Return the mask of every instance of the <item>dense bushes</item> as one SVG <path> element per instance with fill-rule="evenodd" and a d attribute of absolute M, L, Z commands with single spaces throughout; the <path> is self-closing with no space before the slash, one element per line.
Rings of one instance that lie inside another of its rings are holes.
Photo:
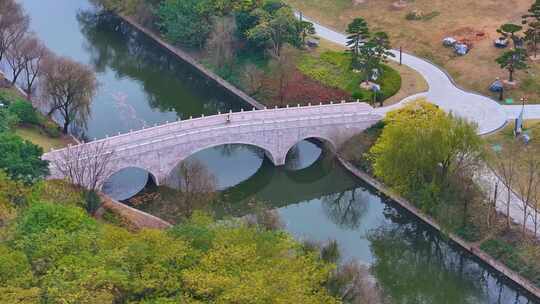
<path fill-rule="evenodd" d="M 211 31 L 211 26 L 210 13 L 204 3 L 201 3 L 200 0 L 164 0 L 160 5 L 157 11 L 158 16 L 161 20 L 159 24 L 162 32 L 167 38 L 175 43 L 189 46 L 198 47 L 203 46 Z"/>
<path fill-rule="evenodd" d="M 533 283 L 540 286 L 540 269 L 534 259 L 527 259 L 521 256 L 522 247 L 512 244 L 506 240 L 496 239 L 490 239 L 482 243 L 480 247 L 483 250 L 494 258 L 502 262 L 511 269 L 517 272 L 533 282 Z"/>
<path fill-rule="evenodd" d="M 19 120 L 17 116 L 12 114 L 11 112 L 6 109 L 2 108 L 0 108 L 0 133 L 9 131 L 18 124 Z"/>
<path fill-rule="evenodd" d="M 4 89 L 0 89 L 0 103 L 1 103 L 8 106 L 12 103 L 16 102 L 17 101 L 24 101 L 24 100 L 20 95 L 18 92 L 13 89 L 6 89 L 2 88 Z"/>
<path fill-rule="evenodd" d="M 48 175 L 48 163 L 40 158 L 43 153 L 42 148 L 35 145 L 22 139 L 18 136 L 14 134 L 5 132 L 0 134 L 0 169 L 4 170 L 11 178 L 20 180 L 26 183 L 32 183 Z"/>
<path fill-rule="evenodd" d="M 19 99 L 10 104 L 8 108 L 10 113 L 18 117 L 20 123 L 30 124 L 37 125 L 41 123 L 41 118 L 30 102 Z"/>
<path fill-rule="evenodd" d="M 324 285 L 335 266 L 322 260 L 313 252 L 307 252 L 286 233 L 247 226 L 239 221 L 216 222 L 211 218 L 197 213 L 187 222 L 168 231 L 148 230 L 133 233 L 121 228 L 97 222 L 79 207 L 61 204 L 43 203 L 36 201 L 20 215 L 13 228 L 5 231 L 10 234 L 10 242 L 0 243 L 0 292 L 0 302 L 19 303 L 239 303 L 339 303 L 325 289 Z"/>
<path fill-rule="evenodd" d="M 483 141 L 476 133 L 476 126 L 471 124 L 464 120 L 445 113 L 434 105 L 423 101 L 408 104 L 399 110 L 388 113 L 385 119 L 386 124 L 381 135 L 370 151 L 370 158 L 373 164 L 374 174 L 384 182 L 395 189 L 401 194 L 414 201 L 416 206 L 433 215 L 442 209 L 453 205 L 464 211 L 462 224 L 466 224 L 468 205 L 476 199 L 477 191 L 476 187 L 471 187 L 473 173 L 477 170 L 483 158 Z M 447 220 L 447 213 L 442 220 Z"/>
<path fill-rule="evenodd" d="M 60 137 L 61 133 L 58 125 L 52 120 L 46 117 L 33 107 L 32 103 L 28 100 L 24 98 L 17 92 L 12 89 L 0 89 L 0 103 L 4 104 L 4 106 L 0 108 L 0 132 L 4 132 L 10 130 L 18 124 L 20 123 L 30 125 L 40 129 L 40 131 L 51 137 L 56 138 Z"/>

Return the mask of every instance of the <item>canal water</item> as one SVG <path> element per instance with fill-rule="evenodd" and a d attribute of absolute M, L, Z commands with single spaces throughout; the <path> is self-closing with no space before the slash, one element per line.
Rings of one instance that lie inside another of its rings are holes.
<path fill-rule="evenodd" d="M 241 216 L 249 209 L 248 204 L 255 198 L 277 209 L 287 230 L 299 239 L 307 239 L 323 242 L 336 238 L 343 253 L 343 261 L 353 259 L 372 266 L 373 273 L 380 284 L 396 303 L 536 303 L 534 299 L 478 261 L 449 242 L 388 199 L 351 175 L 314 142 L 305 141 L 296 146 L 284 168 L 274 168 L 261 151 L 249 146 L 224 146 L 205 150 L 192 156 L 204 163 L 214 175 L 225 199 L 223 206 L 216 206 L 216 212 L 222 216 Z M 87 0 L 19 0 L 31 17 L 31 28 L 53 51 L 90 65 L 96 70 L 100 84 L 99 91 L 92 106 L 92 116 L 81 132 L 89 139 L 98 138 L 154 124 L 224 111 L 250 107 L 210 82 L 188 66 L 158 47 L 155 43 L 114 17 L 97 14 Z M 130 186 L 146 183 L 146 173 L 134 169 L 118 174 L 108 190 L 119 197 L 130 191 Z"/>

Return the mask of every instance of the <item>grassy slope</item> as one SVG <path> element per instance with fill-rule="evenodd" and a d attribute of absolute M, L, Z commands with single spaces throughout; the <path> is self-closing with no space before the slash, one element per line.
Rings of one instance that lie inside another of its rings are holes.
<path fill-rule="evenodd" d="M 53 138 L 49 136 L 42 131 L 38 128 L 33 126 L 17 126 L 15 129 L 15 133 L 24 139 L 29 141 L 43 148 L 44 152 L 47 152 L 51 150 L 51 148 L 57 149 L 65 147 L 71 142 L 63 137 L 57 138 Z"/>

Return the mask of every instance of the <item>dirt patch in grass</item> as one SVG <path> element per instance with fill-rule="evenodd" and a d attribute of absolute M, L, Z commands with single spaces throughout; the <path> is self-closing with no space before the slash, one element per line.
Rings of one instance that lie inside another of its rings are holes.
<path fill-rule="evenodd" d="M 296 69 L 295 69 L 292 75 L 289 83 L 286 88 L 286 92 L 284 96 L 288 104 L 292 104 L 297 103 L 301 105 L 311 103 L 311 104 L 328 103 L 332 101 L 350 100 L 350 94 L 342 90 L 328 87 L 322 85 L 318 82 L 304 75 Z M 278 104 L 279 100 L 275 100 L 274 103 Z"/>
<path fill-rule="evenodd" d="M 421 0 L 409 1 L 407 8 L 400 10 L 392 9 L 393 0 L 367 0 L 364 4 L 354 5 L 352 0 L 286 0 L 306 15 L 340 31 L 344 31 L 348 23 L 355 17 L 364 17 L 374 31 L 383 30 L 388 32 L 395 48 L 402 46 L 404 50 L 430 60 L 444 67 L 461 87 L 488 95 L 495 96 L 487 90 L 496 77 L 507 78 L 507 73 L 493 61 L 505 51 L 493 47 L 493 41 L 498 35 L 495 30 L 502 24 L 509 22 L 520 23 L 521 17 L 533 2 L 529 0 L 514 0 L 506 1 L 484 0 L 480 1 L 458 0 L 453 1 L 439 0 Z M 518 99 L 524 95 L 529 95 L 529 103 L 540 103 L 540 62 L 532 63 L 529 73 L 519 72 L 515 75 L 520 82 L 519 88 L 507 92 L 508 97 Z M 467 56 L 456 56 L 451 49 L 442 46 L 442 38 L 454 32 L 463 33 L 463 29 L 469 29 L 465 32 L 482 32 L 486 34 L 480 39 L 473 41 L 474 47 Z M 411 21 L 406 19 L 406 15 L 414 10 L 429 12 L 441 12 L 438 16 L 427 20 Z"/>

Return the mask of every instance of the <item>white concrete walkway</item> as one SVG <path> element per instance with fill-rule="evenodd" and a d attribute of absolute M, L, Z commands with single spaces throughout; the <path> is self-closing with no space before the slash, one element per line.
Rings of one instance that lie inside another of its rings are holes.
<path fill-rule="evenodd" d="M 527 120 L 536 119 L 540 119 L 540 105 L 527 105 L 525 106 L 524 115 L 524 119 Z M 506 112 L 508 117 L 508 119 L 516 119 L 519 115 L 520 114 L 522 109 L 522 105 L 504 105 L 503 108 Z"/>
<path fill-rule="evenodd" d="M 429 85 L 427 92 L 407 97 L 399 103 L 391 106 L 376 109 L 377 113 L 383 115 L 389 111 L 399 108 L 405 103 L 423 97 L 429 101 L 438 105 L 443 109 L 465 118 L 476 123 L 479 128 L 479 134 L 484 135 L 496 131 L 505 126 L 507 121 L 518 117 L 522 109 L 522 105 L 512 105 L 504 106 L 489 98 L 476 93 L 468 92 L 456 86 L 452 78 L 443 70 L 434 64 L 414 56 L 403 53 L 402 63 L 415 70 L 423 76 Z M 493 195 L 496 183 L 498 186 L 498 199 L 496 203 L 496 209 L 505 215 L 507 211 L 508 189 L 497 175 L 491 169 L 487 168 L 479 173 L 477 179 L 488 194 Z M 531 232 L 535 232 L 535 224 L 532 217 L 533 211 L 528 207 L 527 217 L 524 221 L 523 211 L 525 204 L 514 192 L 510 190 L 510 216 L 514 223 L 521 224 L 525 221 L 525 225 Z M 313 23 L 318 36 L 329 41 L 346 46 L 346 36 L 319 24 L 303 16 L 304 19 Z M 524 119 L 540 119 L 540 105 L 525 105 Z M 399 51 L 392 51 L 397 56 L 392 60 L 399 61 Z"/>

